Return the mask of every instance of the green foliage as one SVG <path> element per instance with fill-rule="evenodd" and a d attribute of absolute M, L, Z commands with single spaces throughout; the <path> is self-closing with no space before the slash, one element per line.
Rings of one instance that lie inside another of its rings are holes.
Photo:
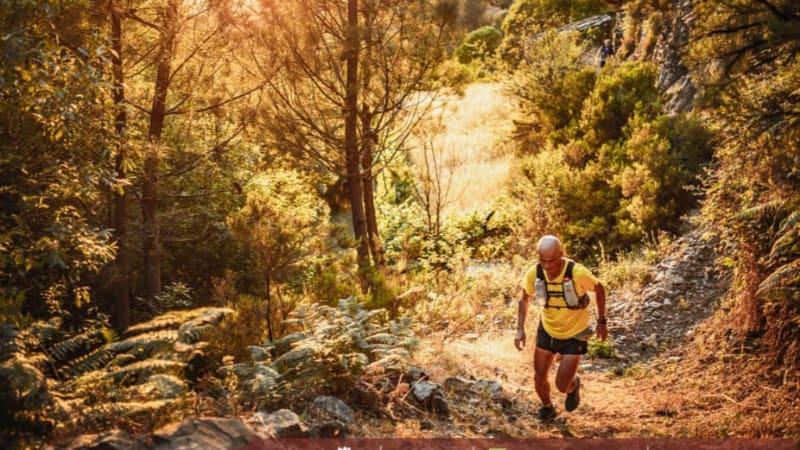
<path fill-rule="evenodd" d="M 623 137 L 624 130 L 629 121 L 636 115 L 651 119 L 661 112 L 660 96 L 656 86 L 658 70 L 654 64 L 646 63 L 625 63 L 607 75 L 599 78 L 592 92 L 585 100 L 581 114 L 580 128 L 585 140 L 590 148 L 600 148 L 603 144 L 611 143 Z"/>
<path fill-rule="evenodd" d="M 521 140 L 519 147 L 525 153 L 538 151 L 542 141 L 548 136 L 575 134 L 585 99 L 593 89 L 596 77 L 594 70 L 585 66 L 580 59 L 586 47 L 578 42 L 574 34 L 549 32 L 544 34 L 537 39 L 536 45 L 529 49 L 527 58 L 514 73 L 506 90 L 518 100 L 522 117 L 517 123 L 517 135 Z"/>
<path fill-rule="evenodd" d="M 45 2 L 4 2 L 0 12 L 0 28 L 4 37 L 0 43 L 0 116 L 0 217 L 0 308 L 6 310 L 23 296 L 22 310 L 39 317 L 63 310 L 75 311 L 83 308 L 90 299 L 88 279 L 114 257 L 114 246 L 109 232 L 95 220 L 93 208 L 100 202 L 104 190 L 118 189 L 120 185 L 105 164 L 113 140 L 107 107 L 107 86 L 104 76 L 104 42 L 80 16 L 84 3 L 79 1 Z"/>
<path fill-rule="evenodd" d="M 268 277 L 273 282 L 284 283 L 299 275 L 303 268 L 304 262 L 315 249 L 322 245 L 322 239 L 327 235 L 325 229 L 327 210 L 324 204 L 311 187 L 296 171 L 278 170 L 254 178 L 247 187 L 247 203 L 239 210 L 229 216 L 228 223 L 233 233 L 254 256 L 258 264 L 254 269 L 259 275 Z"/>
<path fill-rule="evenodd" d="M 722 241 L 729 244 L 729 261 L 735 261 L 736 306 L 728 323 L 762 337 L 760 344 L 779 365 L 797 367 L 800 363 L 800 350 L 797 343 L 800 335 L 797 268 L 798 246 L 798 206 L 800 202 L 800 165 L 797 158 L 799 137 L 797 106 L 800 102 L 800 63 L 796 58 L 800 42 L 796 3 L 790 2 L 764 2 L 745 0 L 736 2 L 699 1 L 695 6 L 698 24 L 687 61 L 692 69 L 692 75 L 703 89 L 705 103 L 712 108 L 710 118 L 726 139 L 715 149 L 718 163 L 703 210 L 705 219 L 720 230 Z"/>
<path fill-rule="evenodd" d="M 208 344 L 203 340 L 231 311 L 217 307 L 169 313 L 128 329 L 122 340 L 117 340 L 104 321 L 88 322 L 82 332 L 72 335 L 62 330 L 59 320 L 37 322 L 22 330 L 7 324 L 0 327 L 0 380 L 9 387 L 0 398 L 5 404 L 3 420 L 4 433 L 21 443 L 30 441 L 33 437 L 46 438 L 49 433 L 71 433 L 75 431 L 103 430 L 116 426 L 128 427 L 146 415 L 156 415 L 150 419 L 155 420 L 187 392 L 187 387 L 201 368 L 197 366 Z"/>
<path fill-rule="evenodd" d="M 461 44 L 454 50 L 454 55 L 459 62 L 463 64 L 467 64 L 477 59 L 482 61 L 493 55 L 495 50 L 499 45 L 502 40 L 502 32 L 491 26 L 484 26 L 469 33 Z"/>
<path fill-rule="evenodd" d="M 538 125 L 518 134 L 520 154 L 539 153 L 523 159 L 523 171 L 531 183 L 518 186 L 514 193 L 525 202 L 536 205 L 538 213 L 527 218 L 541 225 L 524 227 L 554 230 L 564 238 L 570 253 L 589 263 L 595 263 L 599 250 L 614 255 L 640 244 L 645 237 L 661 231 L 676 232 L 682 215 L 698 205 L 691 188 L 699 184 L 698 177 L 711 157 L 713 140 L 709 131 L 697 120 L 684 115 L 668 116 L 660 114 L 660 96 L 655 85 L 657 70 L 651 63 L 627 63 L 604 70 L 595 79 L 594 70 L 583 67 L 579 60 L 580 48 L 563 37 L 554 36 L 541 47 L 541 51 L 531 63 L 538 69 L 531 73 L 525 66 L 517 73 L 512 91 L 521 103 L 524 120 Z"/>
<path fill-rule="evenodd" d="M 616 356 L 614 351 L 613 342 L 609 340 L 602 341 L 594 337 L 591 337 L 588 343 L 588 350 L 587 355 L 591 358 L 613 358 Z"/>
<path fill-rule="evenodd" d="M 366 370 L 404 370 L 410 356 L 410 352 L 417 344 L 409 319 L 386 321 L 384 309 L 367 310 L 353 299 L 340 300 L 338 307 L 316 305 L 312 308 L 297 310 L 284 325 L 302 330 L 261 346 L 250 346 L 251 358 L 250 362 L 232 363 L 220 369 L 230 385 L 235 387 L 237 396 L 244 405 L 262 406 L 281 398 L 309 395 L 322 392 L 335 393 L 348 389 Z"/>
<path fill-rule="evenodd" d="M 327 234 L 327 208 L 311 187 L 310 183 L 297 172 L 288 170 L 276 170 L 253 179 L 247 187 L 247 200 L 243 207 L 229 216 L 228 224 L 232 232 L 250 254 L 255 263 L 250 270 L 250 278 L 257 282 L 251 289 L 262 294 L 267 300 L 267 328 L 271 337 L 274 328 L 294 306 L 293 299 L 280 295 L 282 287 L 288 287 L 290 292 L 297 294 L 302 293 L 313 254 L 325 247 Z M 273 292 L 278 301 L 272 302 Z"/>

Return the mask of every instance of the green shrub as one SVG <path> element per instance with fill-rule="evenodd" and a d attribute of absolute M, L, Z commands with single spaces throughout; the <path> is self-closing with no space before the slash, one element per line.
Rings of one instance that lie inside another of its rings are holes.
<path fill-rule="evenodd" d="M 586 98 L 582 109 L 580 127 L 582 135 L 590 147 L 599 149 L 602 145 L 622 138 L 628 121 L 636 114 L 651 119 L 661 112 L 660 96 L 655 83 L 659 69 L 652 63 L 627 62 L 598 79 L 590 96 Z"/>
<path fill-rule="evenodd" d="M 588 343 L 588 350 L 587 355 L 591 358 L 613 358 L 616 356 L 613 345 L 613 342 L 609 340 L 603 341 L 600 340 L 595 337 L 591 337 Z"/>
<path fill-rule="evenodd" d="M 579 121 L 584 102 L 594 87 L 596 75 L 594 70 L 585 66 L 580 60 L 585 47 L 577 41 L 576 35 L 564 33 L 547 33 L 537 39 L 536 44 L 529 49 L 528 58 L 520 66 L 508 83 L 507 90 L 513 97 L 519 101 L 520 113 L 519 123 L 524 126 L 532 122 L 536 124 L 534 133 L 540 136 L 527 136 L 520 146 L 523 153 L 537 151 L 541 148 L 533 148 L 525 143 L 548 137 L 551 142 L 563 142 L 571 138 Z"/>
<path fill-rule="evenodd" d="M 491 26 L 484 26 L 469 33 L 461 44 L 454 50 L 454 55 L 459 62 L 463 64 L 467 64 L 474 60 L 484 60 L 488 57 L 492 56 L 502 40 L 502 32 Z"/>
<path fill-rule="evenodd" d="M 536 206 L 535 220 L 540 223 L 526 228 L 548 230 L 562 236 L 571 254 L 591 264 L 598 262 L 598 252 L 614 255 L 640 245 L 645 237 L 661 231 L 677 232 L 682 216 L 699 205 L 692 189 L 700 186 L 699 178 L 712 155 L 712 135 L 698 120 L 681 115 L 667 116 L 660 113 L 659 95 L 655 85 L 657 70 L 652 64 L 626 63 L 602 72 L 596 80 L 576 63 L 571 63 L 570 46 L 563 43 L 541 47 L 552 53 L 550 58 L 540 57 L 540 68 L 567 67 L 560 77 L 524 74 L 517 77 L 515 94 L 522 99 L 522 111 L 533 117 L 547 118 L 539 133 L 546 136 L 537 157 L 523 159 L 522 168 L 530 183 L 516 186 L 515 194 L 525 203 Z M 573 97 L 563 95 L 561 90 L 568 90 Z M 583 105 L 576 113 L 575 105 Z"/>

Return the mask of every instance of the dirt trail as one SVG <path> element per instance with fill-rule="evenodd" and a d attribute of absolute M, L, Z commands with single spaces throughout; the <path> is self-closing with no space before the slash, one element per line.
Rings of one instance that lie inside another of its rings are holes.
<path fill-rule="evenodd" d="M 695 328 L 714 311 L 727 288 L 728 274 L 712 270 L 714 258 L 713 243 L 703 239 L 699 232 L 690 232 L 673 243 L 667 256 L 650 268 L 649 282 L 635 289 L 628 288 L 610 292 L 608 306 L 614 358 L 584 357 L 579 370 L 582 378 L 582 405 L 572 413 L 565 412 L 563 405 L 565 395 L 557 392 L 553 382 L 557 362 L 551 374 L 551 391 L 560 416 L 549 425 L 540 424 L 534 417 L 540 405 L 533 387 L 533 345 L 519 352 L 513 346 L 513 330 L 483 336 L 469 335 L 445 340 L 445 333 L 427 336 L 416 358 L 433 382 L 442 383 L 450 376 L 497 381 L 503 385 L 505 405 L 494 408 L 482 403 L 456 407 L 452 426 L 437 427 L 430 431 L 430 436 L 450 436 L 469 437 L 488 436 L 517 438 L 558 437 L 657 437 L 678 435 L 708 436 L 710 432 L 695 428 L 696 418 L 719 402 L 708 401 L 710 395 L 700 386 L 679 389 L 671 385 L 669 377 L 683 360 L 684 345 L 693 339 Z M 529 341 L 538 323 L 537 312 L 532 308 L 527 325 Z M 470 399 L 452 399 L 456 404 Z"/>
<path fill-rule="evenodd" d="M 432 417 L 412 419 L 384 432 L 393 436 L 442 437 L 641 437 L 684 435 L 710 436 L 712 432 L 696 428 L 695 419 L 720 403 L 730 403 L 730 399 L 720 398 L 710 401 L 702 386 L 677 389 L 671 385 L 670 376 L 684 359 L 683 349 L 694 337 L 696 327 L 713 313 L 728 289 L 731 274 L 715 270 L 714 242 L 705 239 L 701 230 L 692 229 L 674 242 L 664 258 L 650 268 L 643 285 L 627 286 L 609 291 L 608 312 L 614 358 L 584 357 L 579 372 L 582 377 L 582 404 L 574 413 L 566 413 L 563 407 L 564 395 L 557 392 L 553 383 L 555 366 L 551 375 L 551 391 L 560 416 L 551 424 L 541 425 L 534 417 L 540 405 L 533 387 L 533 337 L 538 323 L 537 313 L 533 307 L 528 322 L 529 347 L 519 353 L 513 346 L 514 329 L 486 333 L 477 328 L 460 337 L 447 330 L 425 335 L 415 361 L 434 383 L 444 384 L 451 376 L 502 383 L 504 400 L 498 401 L 465 397 L 449 399 L 453 415 L 446 421 Z M 509 175 L 510 155 L 504 148 L 511 134 L 511 104 L 498 84 L 474 84 L 467 89 L 463 98 L 451 100 L 446 108 L 439 110 L 442 126 L 438 131 L 439 146 L 447 160 L 453 205 L 460 209 L 474 206 L 471 202 L 493 198 Z"/>

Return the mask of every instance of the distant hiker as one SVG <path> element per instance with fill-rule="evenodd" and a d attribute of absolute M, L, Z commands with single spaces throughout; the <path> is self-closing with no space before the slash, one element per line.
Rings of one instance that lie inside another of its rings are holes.
<path fill-rule="evenodd" d="M 521 283 L 522 295 L 518 305 L 518 328 L 514 342 L 517 349 L 521 351 L 526 342 L 525 322 L 531 297 L 535 297 L 538 304 L 543 307 L 537 333 L 534 355 L 535 389 L 543 405 L 538 414 L 539 420 L 548 421 L 556 416 L 556 411 L 551 401 L 548 375 L 556 354 L 562 354 L 555 381 L 557 389 L 566 394 L 565 410 L 574 411 L 580 403 L 580 377 L 576 375 L 582 355 L 586 354 L 589 338 L 594 332 L 590 324 L 589 301 L 588 291 L 595 292 L 597 316 L 597 335 L 602 341 L 607 338 L 606 300 L 604 286 L 585 266 L 565 257 L 559 239 L 551 234 L 540 238 L 537 247 L 540 262 L 528 270 Z"/>
<path fill-rule="evenodd" d="M 605 39 L 601 48 L 599 52 L 599 65 L 601 68 L 605 65 L 607 57 L 613 56 L 614 52 L 614 47 L 613 49 L 612 43 L 610 39 Z"/>

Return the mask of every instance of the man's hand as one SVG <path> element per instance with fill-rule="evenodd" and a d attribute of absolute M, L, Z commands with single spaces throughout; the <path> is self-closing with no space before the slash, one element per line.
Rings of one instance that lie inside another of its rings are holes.
<path fill-rule="evenodd" d="M 514 340 L 514 344 L 516 348 L 520 351 L 525 347 L 526 339 L 526 335 L 524 331 L 525 330 L 518 330 Z"/>
<path fill-rule="evenodd" d="M 601 341 L 605 341 L 607 339 L 608 333 L 608 329 L 606 324 L 598 324 L 597 327 L 597 335 Z"/>

